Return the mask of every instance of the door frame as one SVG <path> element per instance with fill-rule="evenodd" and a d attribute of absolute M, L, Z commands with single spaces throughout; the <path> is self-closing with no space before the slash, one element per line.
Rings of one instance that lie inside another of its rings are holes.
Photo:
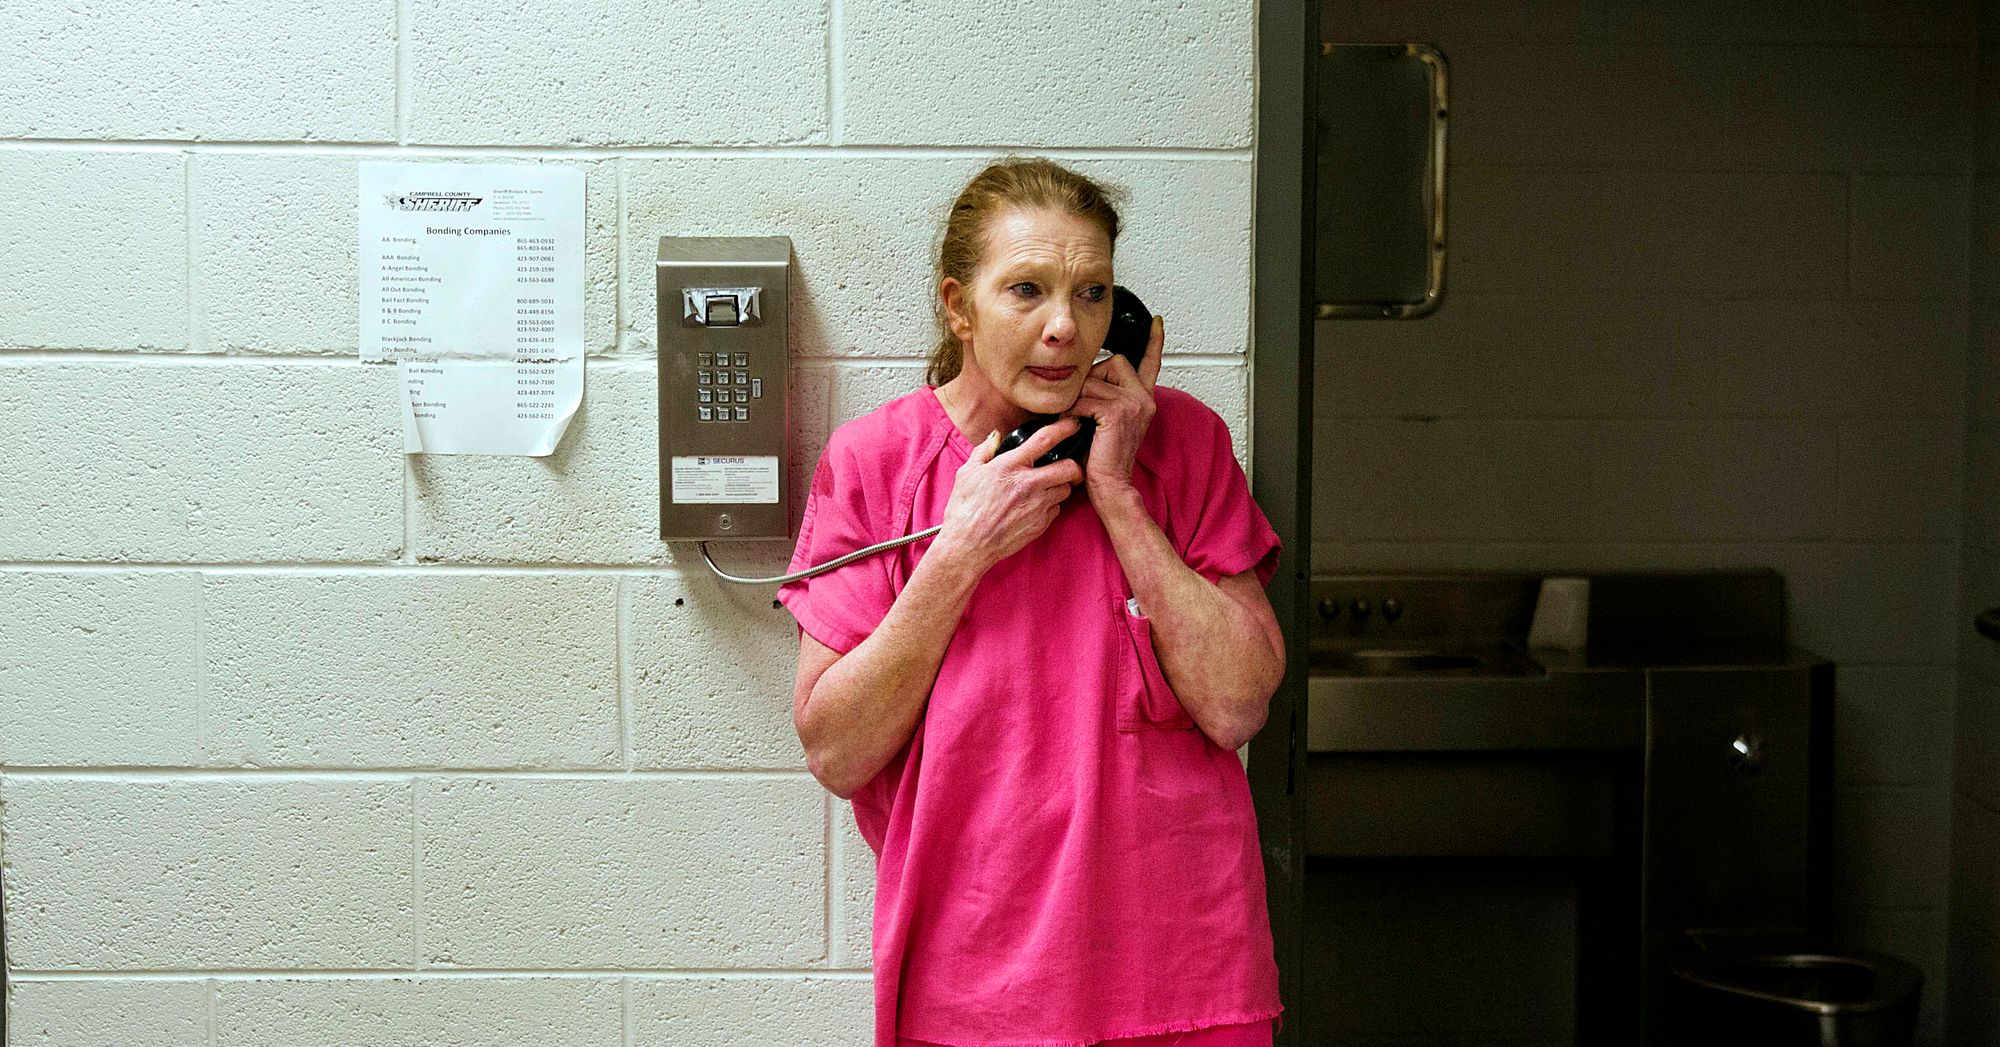
<path fill-rule="evenodd" d="M 1282 1001 L 1290 1018 L 1276 1038 L 1276 1047 L 1300 1047 L 1304 956 L 1304 843 L 1307 683 L 1312 617 L 1310 597 L 1313 336 L 1312 299 L 1314 248 L 1307 216 L 1314 214 L 1315 66 L 1319 33 L 1318 0 L 1259 0 L 1257 11 L 1255 136 L 1253 140 L 1253 305 L 1250 353 L 1251 477 L 1255 496 L 1282 541 L 1280 562 L 1267 591 L 1283 631 L 1287 654 L 1285 676 L 1272 698 L 1265 728 L 1251 742 L 1248 773 L 1258 821 Z"/>

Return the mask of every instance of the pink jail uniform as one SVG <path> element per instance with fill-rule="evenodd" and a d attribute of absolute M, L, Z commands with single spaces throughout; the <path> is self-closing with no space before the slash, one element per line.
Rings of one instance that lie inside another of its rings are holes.
<path fill-rule="evenodd" d="M 1169 688 L 1108 533 L 1080 485 L 1045 532 L 982 577 L 943 657 L 926 708 L 908 744 L 851 799 L 857 828 L 878 859 L 873 944 L 877 1047 L 897 1047 L 900 1037 L 956 1047 L 1084 1047 L 1104 1041 L 1271 1020 L 1281 1013 L 1256 821 L 1246 775 L 1238 757 L 1203 734 Z M 974 451 L 926 385 L 836 429 L 816 467 L 791 570 L 940 523 L 959 467 Z M 1252 499 L 1222 418 L 1187 392 L 1157 386 L 1155 414 L 1137 456 L 1133 480 L 1149 512 L 1185 563 L 1211 581 L 1250 570 L 1266 585 L 1277 564 L 1278 538 Z M 849 652 L 878 627 L 932 541 L 926 539 L 780 588 L 779 596 L 805 632 L 837 652 Z"/>

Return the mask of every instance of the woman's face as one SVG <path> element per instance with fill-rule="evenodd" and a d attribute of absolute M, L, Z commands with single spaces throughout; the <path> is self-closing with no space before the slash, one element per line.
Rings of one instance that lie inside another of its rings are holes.
<path fill-rule="evenodd" d="M 968 392 L 987 402 L 995 395 L 1032 414 L 1057 414 L 1069 408 L 1078 398 L 1091 365 L 1108 332 L 1111 315 L 1113 276 L 1111 244 L 1104 230 L 1093 221 L 1048 209 L 1013 209 L 993 217 L 986 228 L 984 256 L 968 287 L 949 277 L 942 282 L 948 321 L 964 349 L 962 373 Z"/>

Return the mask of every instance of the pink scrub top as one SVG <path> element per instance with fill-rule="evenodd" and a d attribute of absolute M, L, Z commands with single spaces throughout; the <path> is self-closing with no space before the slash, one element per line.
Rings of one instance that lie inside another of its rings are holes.
<path fill-rule="evenodd" d="M 896 1047 L 898 1036 L 960 1047 L 1080 1047 L 1102 1041 L 1272 1019 L 1282 1012 L 1253 801 L 1239 757 L 1202 734 L 1168 686 L 1110 538 L 1080 485 L 1044 533 L 982 577 L 943 657 L 925 711 L 906 746 L 852 798 L 856 825 L 878 859 L 873 944 L 877 1047 Z M 814 473 L 792 571 L 940 523 L 956 475 L 973 450 L 927 385 L 836 429 Z M 1222 418 L 1187 392 L 1157 386 L 1155 415 L 1137 457 L 1133 479 L 1150 513 L 1186 564 L 1211 581 L 1251 570 L 1266 585 L 1277 564 L 1278 538 L 1252 499 Z M 780 588 L 779 596 L 807 633 L 836 652 L 847 653 L 877 628 L 932 540 L 925 539 Z"/>

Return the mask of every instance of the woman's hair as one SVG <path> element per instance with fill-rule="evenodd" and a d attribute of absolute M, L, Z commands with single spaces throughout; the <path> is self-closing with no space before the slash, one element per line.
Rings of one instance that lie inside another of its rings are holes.
<path fill-rule="evenodd" d="M 1010 210 L 1046 208 L 1099 223 L 1114 248 L 1121 226 L 1116 204 L 1124 194 L 1044 158 L 1011 156 L 999 159 L 974 176 L 959 194 L 946 217 L 937 253 L 933 305 L 941 338 L 930 355 L 926 382 L 939 386 L 959 375 L 964 349 L 951 329 L 936 286 L 949 276 L 969 289 L 986 252 L 986 227 L 996 217 Z"/>

